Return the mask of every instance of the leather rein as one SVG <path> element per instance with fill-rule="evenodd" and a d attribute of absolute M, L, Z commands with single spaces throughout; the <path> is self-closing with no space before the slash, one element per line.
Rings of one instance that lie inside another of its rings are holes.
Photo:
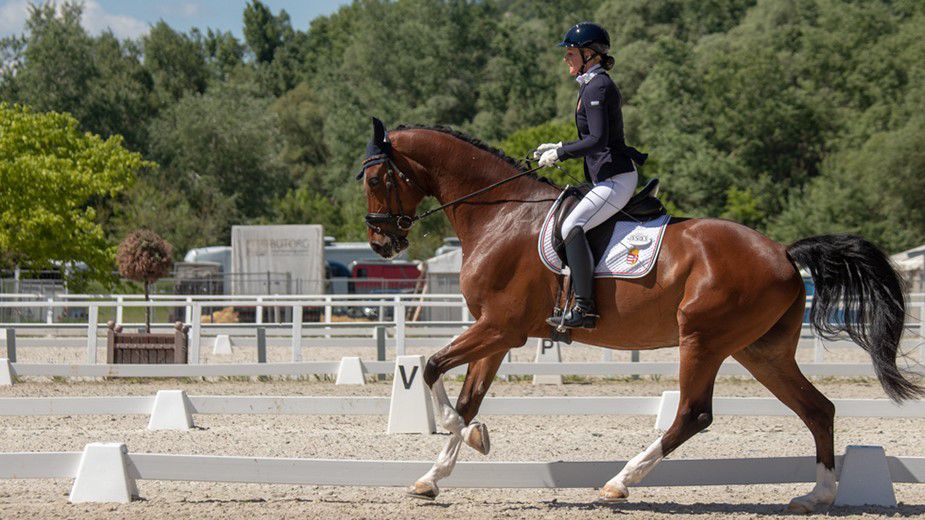
<path fill-rule="evenodd" d="M 402 172 L 387 153 L 382 153 L 365 158 L 362 164 L 362 172 L 373 165 L 385 163 L 387 168 L 385 176 L 386 202 L 388 213 L 367 213 L 365 220 L 368 227 L 377 233 L 382 234 L 394 239 L 399 238 L 396 234 L 384 231 L 379 224 L 393 224 L 398 230 L 406 232 L 410 230 L 415 223 L 435 213 L 498 187 L 511 181 L 539 170 L 540 166 L 529 169 L 507 178 L 418 215 L 407 215 L 403 209 L 397 187 L 396 177 L 404 181 L 424 196 L 430 195 L 410 177 Z M 392 208 L 392 193 L 394 189 L 398 210 L 397 214 Z"/>

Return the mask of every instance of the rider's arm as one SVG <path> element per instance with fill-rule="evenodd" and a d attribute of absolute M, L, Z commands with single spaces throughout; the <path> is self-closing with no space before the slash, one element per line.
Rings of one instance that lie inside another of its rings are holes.
<path fill-rule="evenodd" d="M 584 156 L 601 150 L 605 148 L 609 139 L 609 130 L 606 106 L 606 94 L 607 86 L 605 82 L 592 80 L 592 84 L 587 85 L 581 96 L 581 102 L 587 118 L 589 133 L 580 140 L 567 143 L 557 150 L 557 155 L 560 160 Z"/>

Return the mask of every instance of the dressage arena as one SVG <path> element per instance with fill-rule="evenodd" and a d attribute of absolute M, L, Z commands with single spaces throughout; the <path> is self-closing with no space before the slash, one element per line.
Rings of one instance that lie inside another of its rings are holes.
<path fill-rule="evenodd" d="M 297 357 L 304 363 L 339 360 L 344 356 L 361 356 L 370 368 L 365 385 L 335 385 L 333 374 L 261 377 L 101 378 L 92 377 L 22 376 L 10 386 L 0 386 L 0 454 L 30 452 L 82 452 L 89 443 L 122 442 L 130 454 L 208 455 L 224 457 L 363 460 L 380 461 L 426 461 L 427 468 L 448 438 L 437 423 L 437 434 L 388 433 L 388 411 L 366 415 L 262 410 L 260 414 L 203 412 L 192 415 L 195 426 L 187 431 L 149 430 L 149 412 L 87 414 L 49 405 L 30 414 L 12 415 L 9 398 L 138 397 L 150 398 L 162 390 L 183 390 L 195 404 L 201 396 L 257 396 L 375 398 L 383 405 L 394 392 L 391 375 L 379 381 L 375 372 L 390 373 L 395 354 L 394 327 L 389 325 L 387 362 L 377 366 L 375 343 L 369 336 L 356 344 L 334 333 L 305 328 L 297 356 L 284 333 L 268 342 L 267 365 L 283 366 Z M 0 517 L 149 517 L 184 516 L 206 518 L 248 515 L 263 518 L 321 516 L 371 518 L 545 517 L 588 518 L 618 513 L 656 519 L 671 516 L 704 518 L 722 515 L 730 518 L 786 515 L 786 502 L 812 488 L 812 482 L 750 485 L 647 486 L 635 488 L 628 501 L 614 504 L 596 503 L 597 491 L 592 486 L 571 488 L 455 488 L 448 478 L 435 502 L 412 500 L 403 493 L 419 474 L 415 473 L 397 486 L 306 485 L 176 481 L 138 478 L 137 489 L 141 499 L 126 503 L 68 503 L 75 478 L 7 478 L 0 461 Z M 678 388 L 675 375 L 564 376 L 564 384 L 534 384 L 530 375 L 514 375 L 495 382 L 480 416 L 491 432 L 492 452 L 484 457 L 464 445 L 456 473 L 462 473 L 466 462 L 627 461 L 657 438 L 655 413 L 618 412 L 610 408 L 594 414 L 582 406 L 550 413 L 519 415 L 491 412 L 491 399 L 507 397 L 654 398 Z M 795 415 L 744 415 L 748 410 L 727 414 L 718 402 L 714 424 L 671 455 L 666 461 L 812 457 L 812 437 Z M 888 457 L 905 457 L 909 467 L 920 472 L 925 448 L 922 413 L 896 417 L 837 417 L 835 425 L 836 455 L 844 455 L 849 445 L 881 445 Z M 87 365 L 86 338 L 70 333 L 43 339 L 24 330 L 19 333 L 15 374 L 31 366 Z M 898 507 L 842 506 L 830 510 L 840 516 L 925 516 L 925 485 L 896 482 L 893 486 Z M 837 406 L 855 399 L 886 399 L 878 382 L 870 376 L 822 377 L 811 378 Z M 842 341 L 820 351 L 810 337 L 798 353 L 798 360 L 807 367 L 859 365 L 870 362 L 866 354 Z M 232 353 L 214 353 L 210 327 L 202 324 L 201 367 L 255 362 L 253 338 L 232 336 Z M 634 358 L 630 352 L 612 352 L 607 359 L 602 348 L 561 345 L 563 363 L 628 365 Z M 772 398 L 766 389 L 747 376 L 720 376 L 714 389 L 717 398 Z M 404 354 L 423 354 L 434 351 L 428 342 L 446 341 L 408 331 Z M 676 348 L 639 353 L 639 367 L 677 362 Z M 513 366 L 523 366 L 535 360 L 539 346 L 532 340 L 512 355 Z M 916 323 L 905 344 L 912 362 L 919 360 Z M 445 378 L 451 396 L 458 392 L 462 378 L 454 374 Z M 605 480 L 618 472 L 623 462 L 615 462 Z M 116 398 L 98 406 L 115 407 Z"/>

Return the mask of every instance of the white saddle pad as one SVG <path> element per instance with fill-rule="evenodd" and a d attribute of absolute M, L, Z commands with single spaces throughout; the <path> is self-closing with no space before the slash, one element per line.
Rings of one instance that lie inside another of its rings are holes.
<path fill-rule="evenodd" d="M 651 220 L 642 222 L 628 221 L 617 222 L 605 253 L 595 268 L 595 278 L 640 278 L 649 273 L 656 262 L 667 224 L 671 216 L 666 214 Z M 554 223 L 554 215 L 562 201 L 561 195 L 549 211 L 544 221 L 538 242 L 539 256 L 546 267 L 556 273 L 561 273 L 563 266 L 553 247 Z"/>

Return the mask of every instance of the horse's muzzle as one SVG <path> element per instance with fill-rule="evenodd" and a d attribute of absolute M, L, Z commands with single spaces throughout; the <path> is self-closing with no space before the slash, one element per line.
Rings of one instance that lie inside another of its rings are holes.
<path fill-rule="evenodd" d="M 408 247 L 409 243 L 407 238 L 402 236 L 389 234 L 391 235 L 384 236 L 386 235 L 380 236 L 379 240 L 371 240 L 370 245 L 375 252 L 384 258 L 392 258 Z"/>

